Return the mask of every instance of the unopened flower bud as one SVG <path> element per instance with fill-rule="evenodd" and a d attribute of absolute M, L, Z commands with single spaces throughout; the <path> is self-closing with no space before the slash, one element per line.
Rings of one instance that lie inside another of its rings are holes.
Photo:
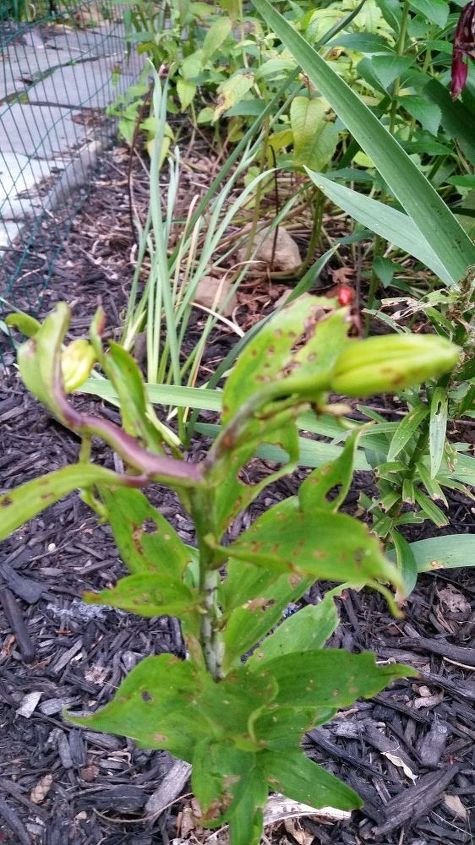
<path fill-rule="evenodd" d="M 78 388 L 85 382 L 89 375 L 96 360 L 94 350 L 88 341 L 84 339 L 77 339 L 68 345 L 62 353 L 61 364 L 64 388 L 66 393 L 70 393 Z"/>
<path fill-rule="evenodd" d="M 344 350 L 337 360 L 331 383 L 331 391 L 349 396 L 364 397 L 377 393 L 397 392 L 409 386 L 418 384 L 449 371 L 456 365 L 459 357 L 460 349 L 448 340 L 435 335 L 395 334 L 386 336 L 373 337 L 360 341 L 356 340 Z"/>

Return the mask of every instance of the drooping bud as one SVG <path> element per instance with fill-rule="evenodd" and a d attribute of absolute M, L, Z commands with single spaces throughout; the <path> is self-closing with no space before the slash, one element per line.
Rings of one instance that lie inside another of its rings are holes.
<path fill-rule="evenodd" d="M 356 340 L 341 353 L 337 360 L 333 374 L 331 388 L 333 392 L 349 396 L 364 397 L 377 393 L 397 392 L 409 386 L 418 384 L 449 371 L 456 365 L 459 357 L 460 349 L 448 340 L 435 335 L 394 334 L 386 336 L 373 337 L 360 341 Z"/>
<path fill-rule="evenodd" d="M 468 71 L 468 66 L 467 61 L 468 57 L 475 58 L 475 0 L 471 0 L 461 11 L 456 30 L 453 47 L 451 83 L 451 96 L 455 99 L 463 90 L 467 81 Z"/>
<path fill-rule="evenodd" d="M 96 357 L 93 349 L 89 342 L 85 339 L 77 339 L 69 344 L 62 353 L 61 361 L 61 365 L 64 389 L 66 393 L 71 393 L 82 385 L 88 377 L 96 361 Z"/>

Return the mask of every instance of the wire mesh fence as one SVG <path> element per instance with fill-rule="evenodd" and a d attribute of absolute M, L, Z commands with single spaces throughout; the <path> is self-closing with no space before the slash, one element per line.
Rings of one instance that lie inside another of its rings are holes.
<path fill-rule="evenodd" d="M 128 57 L 122 19 L 124 7 L 110 0 L 58 7 L 52 0 L 33 21 L 15 20 L 10 0 L 0 1 L 0 315 L 13 306 L 34 309 L 41 290 L 47 285 L 60 249 L 77 212 L 86 198 L 90 174 L 100 160 L 102 151 L 109 145 L 115 134 L 115 121 L 108 116 L 108 109 L 136 79 L 140 72 L 140 60 L 133 54 Z"/>

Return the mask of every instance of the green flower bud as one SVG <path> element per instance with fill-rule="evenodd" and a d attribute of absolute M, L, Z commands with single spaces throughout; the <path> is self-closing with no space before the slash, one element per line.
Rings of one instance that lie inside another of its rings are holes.
<path fill-rule="evenodd" d="M 93 348 L 86 339 L 77 339 L 68 345 L 63 351 L 61 361 L 61 365 L 64 389 L 66 393 L 72 392 L 81 386 L 88 377 L 96 361 L 96 357 Z"/>
<path fill-rule="evenodd" d="M 376 393 L 397 392 L 409 386 L 418 384 L 449 371 L 456 365 L 460 352 L 460 348 L 447 340 L 436 335 L 394 334 L 385 336 L 373 337 L 360 341 L 355 341 L 343 351 L 337 360 L 331 382 L 331 391 L 341 394 L 358 397 L 365 397 Z"/>

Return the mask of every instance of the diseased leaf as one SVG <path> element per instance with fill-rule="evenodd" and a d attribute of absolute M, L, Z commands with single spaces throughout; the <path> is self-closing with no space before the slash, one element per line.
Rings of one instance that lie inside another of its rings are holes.
<path fill-rule="evenodd" d="M 87 716 L 78 716 L 68 713 L 67 718 L 75 724 L 94 730 L 128 736 L 144 747 L 167 749 L 178 758 L 191 762 L 196 743 L 209 736 L 209 723 L 202 709 L 200 700 L 209 681 L 191 662 L 183 661 L 171 654 L 146 657 L 131 671 L 119 687 L 113 700 L 96 712 Z"/>
<path fill-rule="evenodd" d="M 293 751 L 300 746 L 304 733 L 311 729 L 332 719 L 336 711 L 329 708 L 301 708 L 271 705 L 253 721 L 253 732 L 263 749 L 278 751 Z"/>
<path fill-rule="evenodd" d="M 274 678 L 278 686 L 278 691 L 274 698 L 274 705 L 291 706 L 305 709 L 311 707 L 337 709 L 351 705 L 355 700 L 361 697 L 368 698 L 376 694 L 393 680 L 403 677 L 410 677 L 418 674 L 410 667 L 402 664 L 376 665 L 374 655 L 368 652 L 353 654 L 337 649 L 325 649 L 321 650 L 296 652 L 272 659 L 266 662 L 262 669 L 254 663 L 250 667 L 253 671 L 264 672 Z M 296 696 L 296 677 L 299 684 L 298 702 Z"/>
<path fill-rule="evenodd" d="M 296 96 L 292 101 L 290 109 L 290 117 L 293 136 L 294 158 L 296 163 L 317 170 L 322 170 L 326 168 L 331 160 L 338 142 L 338 131 L 334 124 L 326 118 L 327 107 L 323 100 L 319 98 L 310 99 L 302 96 Z"/>
<path fill-rule="evenodd" d="M 338 626 L 340 620 L 334 602 L 333 595 L 328 595 L 317 605 L 309 605 L 293 614 L 278 626 L 276 630 L 263 641 L 253 654 L 249 661 L 249 665 L 262 665 L 273 658 L 294 652 L 311 651 L 321 649 Z"/>
<path fill-rule="evenodd" d="M 230 108 L 243 99 L 253 86 L 255 79 L 254 74 L 250 71 L 244 70 L 237 73 L 229 78 L 218 87 L 218 98 L 217 105 L 214 111 L 213 121 L 215 121 Z"/>
<path fill-rule="evenodd" d="M 230 614 L 223 633 L 225 648 L 224 666 L 225 670 L 240 662 L 241 658 L 245 654 L 263 638 L 268 631 L 278 623 L 289 604 L 297 601 L 311 585 L 313 579 L 289 575 L 281 575 L 256 567 L 247 566 L 240 561 L 231 561 L 229 567 L 239 580 L 239 571 L 246 578 L 245 569 L 253 569 L 257 576 L 253 580 L 255 588 L 250 597 L 237 606 Z M 238 587 L 238 594 L 242 594 Z"/>
<path fill-rule="evenodd" d="M 416 561 L 419 572 L 435 571 L 439 569 L 475 566 L 475 534 L 459 534 L 457 535 L 443 535 L 414 542 L 410 544 Z"/>
<path fill-rule="evenodd" d="M 121 579 L 115 587 L 96 593 L 85 592 L 84 599 L 89 603 L 96 603 L 115 607 L 147 617 L 162 616 L 177 616 L 188 620 L 191 614 L 195 617 L 195 632 L 199 630 L 199 595 L 191 590 L 180 581 L 173 580 L 162 572 L 161 576 L 154 574 L 141 574 L 129 576 Z"/>
<path fill-rule="evenodd" d="M 399 574 L 384 556 L 376 538 L 370 535 L 366 525 L 346 515 L 330 513 L 326 510 L 306 512 L 300 510 L 296 499 L 291 498 L 269 509 L 244 533 L 226 549 L 229 556 L 278 571 L 288 571 L 301 576 L 310 575 L 315 578 L 323 578 L 338 582 L 350 582 L 360 584 L 376 578 L 386 580 L 401 587 Z"/>
<path fill-rule="evenodd" d="M 108 517 L 121 557 L 132 574 L 158 573 L 163 575 L 168 574 L 176 578 L 181 575 L 192 558 L 187 547 L 180 539 L 172 526 L 148 500 L 144 494 L 134 489 L 110 489 L 100 486 L 101 497 L 107 509 Z"/>
<path fill-rule="evenodd" d="M 286 752 L 284 753 L 271 751 L 263 754 L 264 760 L 264 765 L 269 784 L 272 790 L 283 793 L 287 797 L 296 801 L 301 802 L 316 808 L 328 806 L 344 810 L 350 810 L 362 806 L 363 802 L 354 790 L 347 786 L 334 776 L 306 757 L 302 751 Z"/>
<path fill-rule="evenodd" d="M 203 41 L 203 52 L 206 60 L 212 57 L 215 52 L 219 49 L 231 31 L 232 25 L 231 19 L 225 16 L 221 16 L 213 22 L 207 31 Z"/>
<path fill-rule="evenodd" d="M 273 702 L 277 686 L 273 676 L 263 670 L 258 674 L 250 672 L 244 665 L 218 683 L 202 668 L 190 661 L 182 661 L 169 653 L 145 658 L 129 674 L 119 687 L 113 700 L 98 711 L 88 716 L 67 715 L 74 723 L 92 729 L 131 737 L 144 747 L 165 749 L 180 758 L 191 763 L 197 743 L 214 736 L 245 751 L 257 750 L 256 745 L 249 733 L 249 722 Z"/>
<path fill-rule="evenodd" d="M 300 507 L 303 511 L 320 510 L 328 510 L 336 512 L 347 496 L 352 480 L 355 457 L 359 439 L 362 433 L 361 429 L 351 433 L 346 440 L 341 454 L 333 461 L 318 468 L 307 477 L 300 487 L 299 492 Z M 335 489 L 335 496 L 330 500 L 327 495 Z"/>
<path fill-rule="evenodd" d="M 207 827 L 215 827 L 223 823 L 232 811 L 238 790 L 242 790 L 248 775 L 256 766 L 256 754 L 239 749 L 234 746 L 211 737 L 200 742 L 194 752 L 192 764 L 192 783 L 193 791 L 200 804 L 203 815 L 200 819 Z"/>
<path fill-rule="evenodd" d="M 261 841 L 263 818 L 263 808 L 266 802 L 268 790 L 264 774 L 259 766 L 259 754 L 256 759 L 256 766 L 247 772 L 247 777 L 241 780 L 236 790 L 235 802 L 229 814 L 229 825 L 233 845 L 258 845 Z"/>
<path fill-rule="evenodd" d="M 65 467 L 28 482 L 0 496 L 0 540 L 7 538 L 11 533 L 38 514 L 76 489 L 86 489 L 101 484 L 105 490 L 107 484 L 117 487 L 121 484 L 128 484 L 127 476 L 121 476 L 107 469 L 90 464 L 81 463 Z"/>

